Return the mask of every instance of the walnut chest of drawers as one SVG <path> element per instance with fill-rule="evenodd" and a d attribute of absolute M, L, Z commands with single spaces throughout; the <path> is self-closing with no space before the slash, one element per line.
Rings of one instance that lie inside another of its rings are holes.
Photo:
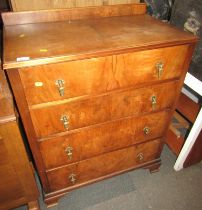
<path fill-rule="evenodd" d="M 95 7 L 63 10 L 16 13 L 3 13 L 4 29 L 4 68 L 7 72 L 23 122 L 43 187 L 45 202 L 50 205 L 57 201 L 62 195 L 75 188 L 137 168 L 148 168 L 151 172 L 158 170 L 160 163 L 160 155 L 164 144 L 164 140 L 175 106 L 197 39 L 198 38 L 145 15 L 145 4 L 132 4 L 126 5 Z"/>

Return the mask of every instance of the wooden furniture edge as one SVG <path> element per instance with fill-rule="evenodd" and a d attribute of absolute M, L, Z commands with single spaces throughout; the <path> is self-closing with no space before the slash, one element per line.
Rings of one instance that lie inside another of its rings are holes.
<path fill-rule="evenodd" d="M 7 123 L 12 121 L 16 121 L 16 119 L 17 119 L 15 115 L 8 115 L 10 116 L 0 117 L 0 124 L 2 124 Z"/>
<path fill-rule="evenodd" d="M 38 201 L 39 193 L 32 168 L 30 166 L 25 147 L 23 142 L 22 139 L 21 133 L 16 122 L 14 121 L 13 121 L 0 126 L 2 126 L 0 129 L 1 130 L 1 134 L 5 140 L 5 141 L 10 142 L 5 144 L 6 150 L 7 148 L 8 155 L 12 160 L 12 164 L 14 169 L 16 173 L 17 179 L 19 179 L 20 185 L 23 190 L 24 194 L 20 199 L 15 200 L 7 205 L 8 208 L 18 207 L 18 206 L 23 204 L 27 204 L 30 202 L 34 202 Z M 10 128 L 13 132 L 8 132 L 9 130 Z M 19 161 L 17 157 L 19 156 L 21 160 Z M 21 170 L 22 166 L 23 168 L 22 172 Z"/>
<path fill-rule="evenodd" d="M 2 19 L 5 26 L 14 25 L 45 22 L 68 21 L 81 19 L 96 18 L 110 17 L 121 16 L 125 16 L 145 14 L 146 12 L 146 4 L 144 3 L 133 3 L 131 4 L 108 5 L 99 6 L 85 7 L 83 7 L 66 9 L 44 10 L 35 11 L 15 12 L 10 12 L 2 13 Z"/>
<path fill-rule="evenodd" d="M 5 73 L 3 71 L 1 67 L 1 60 L 0 63 L 0 93 L 1 97 L 0 102 L 0 109 L 2 109 L 1 105 L 6 107 L 6 113 L 5 111 L 3 112 L 0 111 L 0 124 L 2 124 L 7 123 L 12 121 L 16 121 L 17 118 L 16 115 L 13 100 L 13 98 L 9 88 Z M 1 101 L 6 101 L 5 105 L 4 103 L 3 105 Z"/>
<path fill-rule="evenodd" d="M 194 123 L 200 110 L 200 105 L 196 103 L 189 98 L 185 94 L 181 93 L 180 96 L 179 101 L 178 101 L 176 109 L 192 123 Z"/>
<path fill-rule="evenodd" d="M 183 93 L 181 93 L 178 101 L 177 104 L 176 110 L 178 111 L 193 124 L 197 116 L 200 109 L 200 105 L 196 103 L 189 98 Z M 169 130 L 167 134 L 166 142 L 169 147 L 174 154 L 178 156 L 184 144 L 185 140 L 182 136 L 180 132 L 178 133 L 173 127 L 171 123 Z"/>
<path fill-rule="evenodd" d="M 9 164 L 11 164 L 15 172 L 15 176 L 17 176 L 17 180 L 19 180 L 20 185 L 23 190 L 24 194 L 20 197 L 9 202 L 3 202 L 3 204 L 0 204 L 0 209 L 9 209 L 20 206 L 20 205 L 25 204 L 32 202 L 36 203 L 38 202 L 39 192 L 35 181 L 34 172 L 31 168 L 28 159 L 27 155 L 22 139 L 21 133 L 18 126 L 18 115 L 16 111 L 15 107 L 13 103 L 13 98 L 10 91 L 5 75 L 1 68 L 0 69 L 1 90 L 0 92 L 1 96 L 1 100 L 6 100 L 8 103 L 2 103 L 1 108 L 9 109 L 9 112 L 1 113 L 0 120 L 0 132 L 1 134 L 0 139 L 3 139 L 5 148 L 6 148 L 9 159 Z M 16 158 L 18 156 L 21 158 Z M 36 210 L 40 208 L 35 208 Z M 23 169 L 21 169 L 23 165 Z M 26 187 L 29 186 L 30 188 Z"/>
<path fill-rule="evenodd" d="M 31 210 L 40 210 L 39 202 L 38 200 L 34 200 L 28 201 L 26 199 L 22 198 L 18 200 L 13 203 L 9 203 L 9 205 L 4 206 L 0 209 L 2 210 L 6 210 L 9 209 L 9 210 L 18 208 L 19 207 L 23 205 L 27 205 L 28 208 L 26 209 Z M 16 206 L 15 207 L 15 208 L 12 207 Z"/>
<path fill-rule="evenodd" d="M 169 129 L 167 135 L 166 139 L 166 143 L 173 153 L 178 156 L 183 146 L 184 142 L 184 140 L 182 136 L 178 136 L 172 131 L 174 130 Z"/>
<path fill-rule="evenodd" d="M 195 121 L 197 116 L 200 109 L 200 105 L 189 98 L 183 93 L 181 93 L 179 100 L 177 104 L 176 110 L 192 123 Z M 166 142 L 169 147 L 174 154 L 178 156 L 179 155 L 184 144 L 186 140 L 186 139 L 183 138 L 180 132 L 176 132 L 176 130 L 172 129 L 172 125 L 171 125 L 169 130 L 167 136 Z M 201 131 L 196 141 L 196 142 L 191 150 L 191 151 L 184 163 L 184 167 L 188 167 L 192 165 L 197 163 L 197 157 L 202 146 L 200 139 L 202 136 L 202 131 Z M 199 152 L 194 152 L 197 151 Z"/>
<path fill-rule="evenodd" d="M 28 210 L 40 210 L 40 208 L 38 200 L 34 201 L 28 202 Z"/>
<path fill-rule="evenodd" d="M 171 114 L 169 122 L 171 122 L 173 116 L 179 99 L 181 90 L 184 83 L 184 82 L 188 68 L 191 61 L 192 55 L 194 51 L 196 44 L 197 43 L 193 43 L 189 45 L 189 50 L 188 52 L 182 68 L 183 71 L 182 72 L 181 80 L 179 82 L 179 87 L 177 92 L 178 97 L 176 97 L 175 103 L 173 107 L 173 111 L 172 109 Z M 167 129 L 168 127 L 166 135 L 165 142 L 168 146 L 170 148 L 172 148 L 172 145 L 170 145 L 170 140 L 166 138 L 170 138 L 169 131 L 169 123 L 167 126 Z"/>
<path fill-rule="evenodd" d="M 48 192 L 49 190 L 49 185 L 44 169 L 45 168 L 44 165 L 41 155 L 39 151 L 36 135 L 35 135 L 33 127 L 31 120 L 30 114 L 29 114 L 27 102 L 26 102 L 23 88 L 21 84 L 21 80 L 17 69 L 11 71 L 7 71 L 8 76 L 10 81 L 11 81 L 11 87 L 12 89 L 17 102 L 18 107 L 21 112 L 21 116 L 26 133 L 27 134 L 29 143 L 33 151 L 32 152 L 36 164 L 37 170 L 40 176 L 40 179 L 43 185 L 43 189 Z"/>
<path fill-rule="evenodd" d="M 135 52 L 143 50 L 149 50 L 161 48 L 170 47 L 178 45 L 195 44 L 198 40 L 197 36 L 193 39 L 183 40 L 179 41 L 175 41 L 164 43 L 154 43 L 150 45 L 140 46 L 136 46 L 120 49 L 113 49 L 102 51 L 98 51 L 87 53 L 71 55 L 64 55 L 52 57 L 38 58 L 32 60 L 19 62 L 15 61 L 8 62 L 4 60 L 3 64 L 3 68 L 4 70 L 8 69 L 12 69 L 28 67 L 43 65 L 48 64 L 52 64 L 56 63 L 72 61 L 88 59 L 98 57 L 102 57 L 120 54 L 125 53 Z"/>

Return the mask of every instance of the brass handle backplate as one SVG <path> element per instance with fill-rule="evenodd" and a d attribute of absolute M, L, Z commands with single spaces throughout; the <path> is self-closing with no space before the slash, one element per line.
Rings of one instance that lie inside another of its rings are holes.
<path fill-rule="evenodd" d="M 63 123 L 65 129 L 68 130 L 69 128 L 69 116 L 65 115 L 63 115 L 60 119 Z"/>
<path fill-rule="evenodd" d="M 65 82 L 64 80 L 60 79 L 58 81 L 57 79 L 55 83 L 58 88 L 59 93 L 61 97 L 64 96 L 65 92 L 64 86 Z"/>
<path fill-rule="evenodd" d="M 65 150 L 67 156 L 69 160 L 71 160 L 73 155 L 73 148 L 71 147 L 67 147 Z"/>
<path fill-rule="evenodd" d="M 69 177 L 70 182 L 73 184 L 75 184 L 76 180 L 76 174 L 70 174 Z"/>
<path fill-rule="evenodd" d="M 146 127 L 142 130 L 144 131 L 145 135 L 149 135 L 150 133 L 151 132 L 149 127 Z"/>
<path fill-rule="evenodd" d="M 143 153 L 139 153 L 137 156 L 138 160 L 141 161 L 145 158 L 144 157 Z"/>
<path fill-rule="evenodd" d="M 164 68 L 164 66 L 163 62 L 160 62 L 156 64 L 157 74 L 159 79 L 161 76 L 162 76 Z"/>
<path fill-rule="evenodd" d="M 152 96 L 151 100 L 152 104 L 152 110 L 155 110 L 157 102 L 157 100 L 156 96 Z"/>

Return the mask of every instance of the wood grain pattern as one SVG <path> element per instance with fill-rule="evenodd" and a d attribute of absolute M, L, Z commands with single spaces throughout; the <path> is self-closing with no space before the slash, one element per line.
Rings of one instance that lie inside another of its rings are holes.
<path fill-rule="evenodd" d="M 111 57 L 111 56 L 99 58 L 87 59 L 85 60 L 61 63 L 44 66 L 33 67 L 21 69 L 19 72 L 23 84 L 26 97 L 29 105 L 64 99 L 69 98 L 94 95 L 117 89 L 130 87 L 149 82 L 156 82 L 168 79 L 180 78 L 182 66 L 187 54 L 188 46 L 186 45 L 181 46 L 136 52 L 128 54 L 122 54 Z M 58 89 L 55 83 L 59 79 L 65 80 L 65 93 L 63 97 L 60 96 Z M 161 77 L 159 79 L 157 74 L 156 64 L 163 61 L 164 65 L 164 69 Z M 43 85 L 36 87 L 34 82 L 42 82 Z"/>
<path fill-rule="evenodd" d="M 171 112 L 170 119 L 168 122 L 167 127 L 169 128 L 170 125 L 169 125 L 171 121 L 178 103 L 181 92 L 182 87 L 184 83 L 185 77 L 189 67 L 193 53 L 195 48 L 195 44 L 190 44 L 189 47 L 189 49 L 185 60 L 183 64 L 181 77 L 179 81 L 179 88 L 175 91 L 177 91 L 177 95 L 176 100 L 174 104 L 173 108 Z M 183 143 L 181 138 L 181 140 L 180 143 L 173 143 L 172 141 L 173 135 L 169 135 L 172 134 L 168 129 L 167 136 L 167 138 L 171 138 L 169 139 L 165 139 L 165 143 L 167 143 L 167 144 L 172 151 L 172 147 L 174 153 L 178 153 Z"/>
<path fill-rule="evenodd" d="M 32 0 L 32 2 L 31 2 L 28 0 L 11 0 L 13 11 L 27 11 L 32 10 L 30 11 L 37 10 L 41 10 L 45 9 L 45 10 L 49 9 L 68 8 L 82 7 L 95 6 L 109 5 L 120 4 L 133 3 L 137 3 L 140 1 L 138 0 L 67 0 L 69 1 L 65 0 L 39 0 L 41 1 L 36 0 Z"/>
<path fill-rule="evenodd" d="M 16 117 L 14 112 L 14 108 L 12 96 L 8 87 L 8 84 L 7 84 L 5 75 L 0 66 L 0 124 L 5 123 L 7 122 L 16 120 Z"/>
<path fill-rule="evenodd" d="M 130 118 L 113 122 L 108 123 L 103 125 L 99 125 L 93 128 L 83 129 L 81 131 L 59 137 L 54 138 L 46 140 L 40 142 L 40 147 L 43 158 L 45 164 L 47 169 L 56 167 L 90 158 L 104 153 L 109 152 L 129 146 L 163 136 L 166 129 L 165 124 L 169 117 L 169 112 L 161 112 L 148 115 L 142 117 Z M 65 149 L 68 147 L 73 147 L 73 153 L 72 158 L 73 159 L 69 160 L 66 154 Z M 150 129 L 150 133 L 147 136 L 144 132 L 144 127 L 148 127 Z"/>
<path fill-rule="evenodd" d="M 38 196 L 38 192 L 33 173 L 30 166 L 23 143 L 21 135 L 19 130 L 15 113 L 14 108 L 13 101 L 4 72 L 0 69 L 0 178 L 0 209 L 9 209 L 14 208 L 20 205 L 27 204 L 28 202 L 35 201 L 37 202 Z"/>
<path fill-rule="evenodd" d="M 27 204 L 29 202 L 33 201 L 37 201 L 39 195 L 33 173 L 30 166 L 22 140 L 16 121 L 6 123 L 0 125 L 0 174 L 1 179 L 0 180 L 0 209 L 8 209 L 16 207 L 19 205 Z"/>
<path fill-rule="evenodd" d="M 164 23 L 160 22 L 149 16 L 145 15 L 137 15 L 133 16 L 104 18 L 75 21 L 70 22 L 66 21 L 61 22 L 18 25 L 5 27 L 4 40 L 4 63 L 3 65 L 5 69 L 14 68 L 53 63 L 97 57 L 144 50 L 189 43 L 196 42 L 197 37 L 181 31 Z M 24 57 L 29 57 L 29 60 L 25 61 L 17 61 L 17 58 L 21 58 Z M 80 36 L 80 31 L 82 31 L 82 36 Z"/>
<path fill-rule="evenodd" d="M 146 12 L 146 4 L 142 3 L 143 4 L 127 4 L 108 6 L 89 7 L 85 8 L 80 7 L 80 8 L 69 9 L 45 10 L 22 12 L 10 12 L 4 13 L 3 12 L 2 17 L 4 24 L 8 26 L 11 25 L 27 24 L 34 23 L 50 22 L 63 21 L 77 20 L 81 19 L 98 18 L 107 17 L 126 16 L 145 14 Z"/>
<path fill-rule="evenodd" d="M 161 150 L 161 142 L 158 140 L 147 142 L 148 143 L 138 145 L 121 150 L 117 150 L 117 151 L 99 156 L 74 164 L 67 166 L 57 170 L 53 170 L 48 172 L 48 178 L 51 185 L 52 192 L 53 191 L 69 187 L 70 189 L 73 185 L 68 178 L 71 173 L 76 174 L 76 181 L 75 185 L 91 181 L 93 181 L 97 178 L 119 171 L 125 170 L 147 162 L 152 161 L 158 158 Z M 140 152 L 143 156 L 143 159 L 139 160 L 139 156 Z"/>
<path fill-rule="evenodd" d="M 94 59 L 78 61 L 44 66 L 34 67 L 22 69 L 19 71 L 20 75 L 24 88 L 27 100 L 29 104 L 36 104 L 44 102 L 59 100 L 66 98 L 74 97 L 91 94 L 91 92 L 104 92 L 107 88 L 109 82 L 107 81 L 113 76 L 111 71 L 112 67 L 112 57 L 104 57 L 102 58 L 94 58 Z M 55 84 L 57 79 L 61 79 L 65 81 L 64 87 L 65 89 L 65 93 L 64 98 L 60 96 L 57 85 Z M 35 86 L 35 82 L 42 82 L 43 85 L 39 87 Z"/>
<path fill-rule="evenodd" d="M 17 68 L 16 70 L 13 70 L 12 73 L 9 71 L 7 72 L 15 98 L 17 102 L 17 105 L 19 109 L 23 123 L 28 139 L 30 147 L 31 147 L 33 156 L 36 164 L 37 170 L 40 176 L 41 181 L 43 184 L 43 189 L 45 192 L 49 192 L 49 186 L 48 184 L 46 175 L 43 169 L 44 169 L 44 165 L 42 161 L 42 159 L 37 142 L 36 143 L 37 140 L 33 127 L 29 113 L 28 107 L 24 93 L 19 75 Z"/>
<path fill-rule="evenodd" d="M 30 112 L 32 120 L 36 133 L 39 139 L 40 138 L 53 134 L 67 131 L 64 127 L 63 123 L 60 118 L 63 116 L 69 116 L 69 122 L 68 131 L 96 124 L 103 123 L 108 121 L 115 120 L 120 118 L 127 117 L 132 115 L 135 116 L 172 107 L 176 96 L 175 92 L 178 87 L 178 81 L 173 81 L 175 82 L 171 82 L 158 85 L 150 86 L 138 89 L 130 89 L 132 90 L 114 92 L 100 97 L 92 97 L 84 100 L 72 101 L 63 104 L 61 100 L 61 104 L 57 104 L 52 106 L 44 106 L 43 108 L 31 109 Z M 156 104 L 153 109 L 152 102 L 152 96 L 156 96 Z"/>
<path fill-rule="evenodd" d="M 0 173 L 1 177 L 0 186 L 0 190 L 1 194 L 0 199 L 0 205 L 1 209 L 3 204 L 3 206 L 9 205 L 10 201 L 17 202 L 19 201 L 17 200 L 21 200 L 26 203 L 25 200 L 24 195 L 24 191 L 22 187 L 21 189 L 21 184 L 19 179 L 17 179 L 17 175 L 14 168 L 13 169 L 12 163 L 9 158 L 9 154 L 6 147 L 4 140 L 1 137 L 0 140 Z M 11 193 L 11 189 L 14 190 L 15 193 Z M 2 125 L 0 125 L 0 132 L 2 128 Z"/>

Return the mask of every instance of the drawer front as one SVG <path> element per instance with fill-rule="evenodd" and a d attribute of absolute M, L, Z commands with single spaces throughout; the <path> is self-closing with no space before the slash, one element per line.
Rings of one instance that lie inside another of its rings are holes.
<path fill-rule="evenodd" d="M 39 138 L 60 132 L 70 131 L 71 130 L 104 122 L 117 119 L 122 117 L 126 117 L 132 115 L 136 115 L 164 109 L 172 107 L 176 97 L 176 91 L 178 88 L 178 82 L 176 81 L 167 83 L 161 84 L 138 89 L 119 92 L 114 93 L 100 97 L 96 97 L 89 99 L 78 101 L 74 101 L 63 104 L 40 108 L 30 110 L 31 116 L 36 133 Z"/>
<path fill-rule="evenodd" d="M 42 141 L 39 143 L 41 152 L 46 168 L 49 169 L 79 161 L 98 155 L 143 142 L 148 140 L 157 138 L 163 136 L 166 128 L 166 124 L 168 121 L 170 114 L 169 112 L 158 112 L 160 113 L 151 114 L 146 116 L 135 118 L 130 118 L 109 123 L 92 128 L 88 129 L 82 129 L 81 131 L 67 135 L 62 137 L 58 137 Z"/>
<path fill-rule="evenodd" d="M 187 44 L 182 46 L 178 46 L 166 48 L 144 51 L 137 52 L 125 54 L 121 54 L 116 56 L 116 61 L 112 64 L 114 64 L 114 68 L 115 76 L 116 80 L 119 81 L 119 86 L 123 87 L 127 85 L 141 84 L 142 83 L 163 80 L 175 78 L 179 78 L 181 76 L 183 65 L 184 64 L 189 47 Z"/>
<path fill-rule="evenodd" d="M 59 169 L 54 170 L 47 172 L 47 176 L 50 184 L 51 190 L 54 191 L 69 187 L 69 188 L 73 187 L 77 185 L 84 184 L 114 173 L 120 172 L 129 169 L 131 169 L 147 162 L 152 161 L 159 158 L 162 147 L 162 144 L 160 140 L 156 140 L 142 144 L 137 145 L 124 149 L 116 151 L 85 160 L 75 164 L 69 165 Z"/>
<path fill-rule="evenodd" d="M 106 92 L 109 85 L 115 86 L 112 81 L 112 58 L 110 55 L 109 57 L 105 57 L 89 59 L 69 62 L 33 67 L 21 69 L 19 71 L 22 83 L 24 87 L 25 94 L 29 105 L 52 101 L 61 100 L 69 98 L 88 95 L 96 93 Z"/>
<path fill-rule="evenodd" d="M 21 69 L 20 74 L 26 97 L 29 105 L 70 98 L 82 96 L 99 94 L 104 92 L 136 85 L 144 83 L 174 78 L 178 78 L 180 76 L 185 58 L 188 51 L 188 45 L 180 46 L 158 49 L 136 52 L 128 54 L 124 54 L 106 57 L 82 60 L 41 66 Z"/>

